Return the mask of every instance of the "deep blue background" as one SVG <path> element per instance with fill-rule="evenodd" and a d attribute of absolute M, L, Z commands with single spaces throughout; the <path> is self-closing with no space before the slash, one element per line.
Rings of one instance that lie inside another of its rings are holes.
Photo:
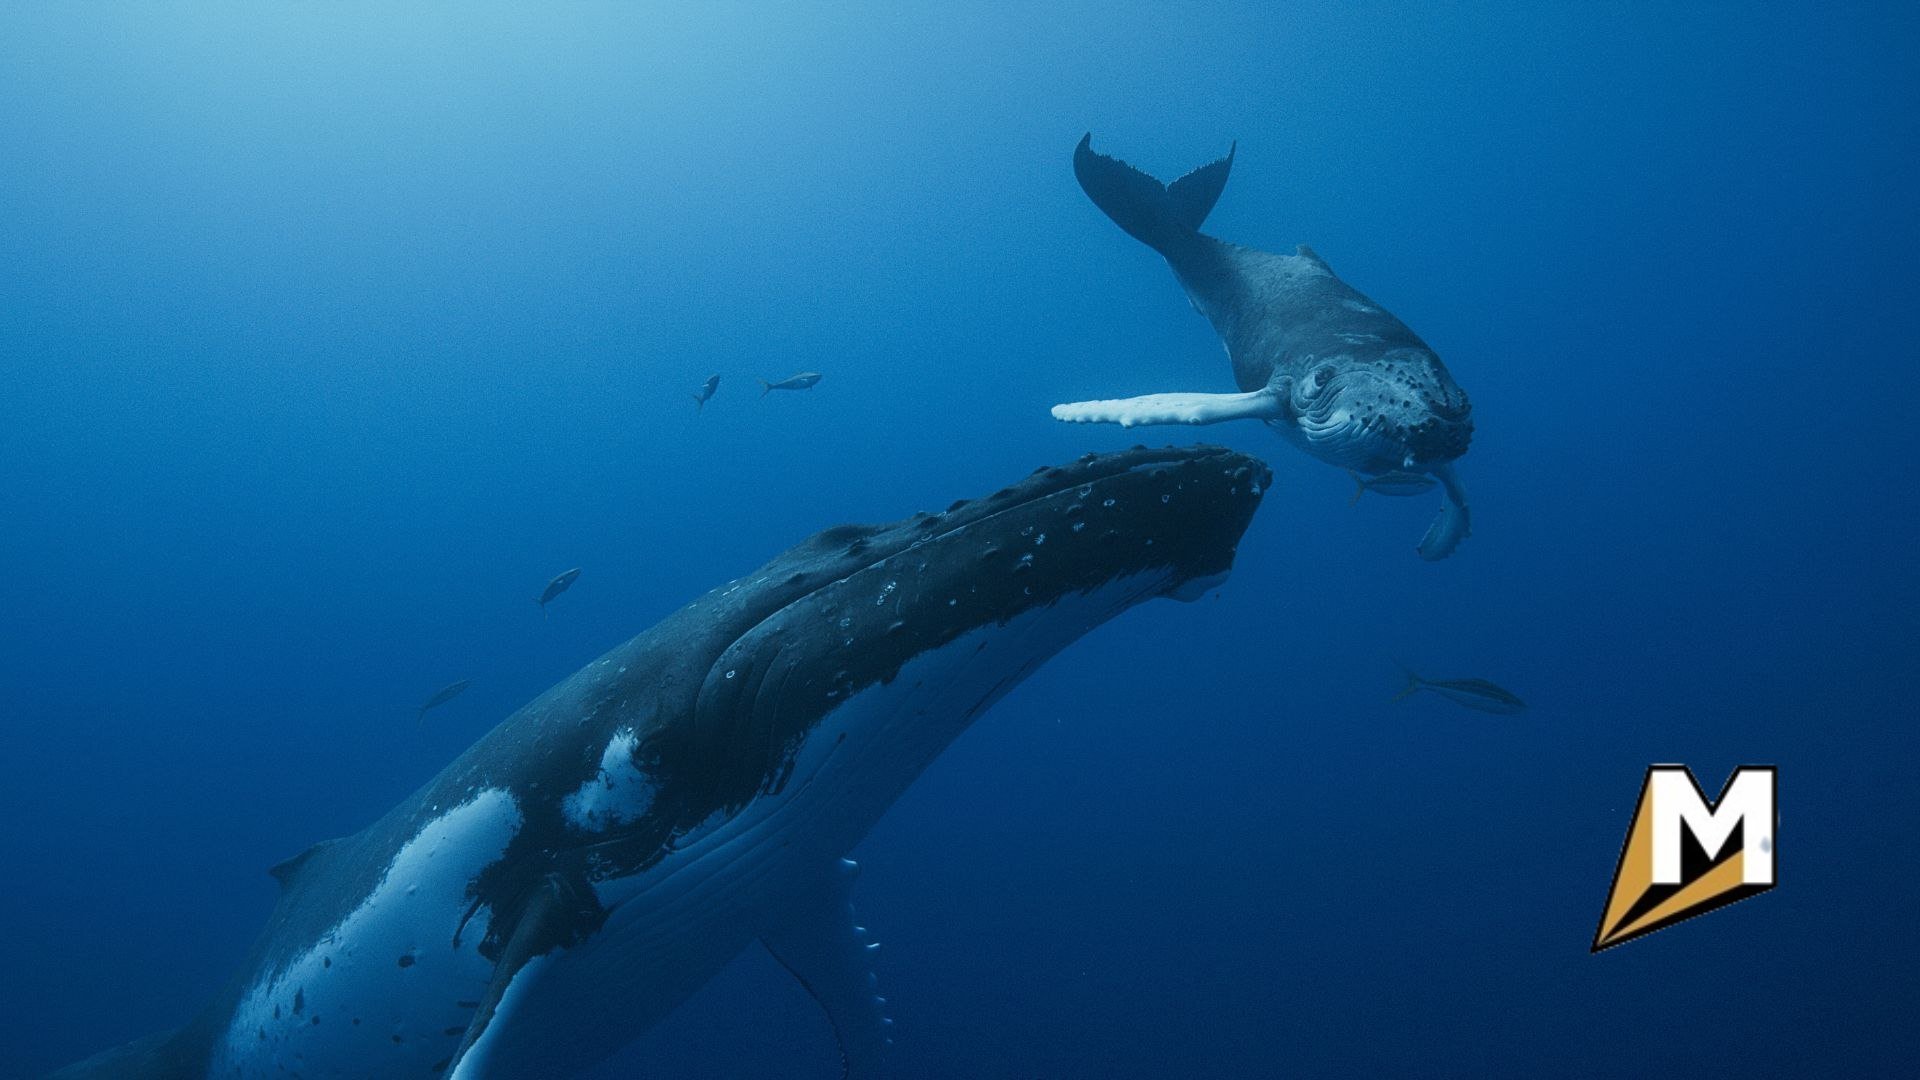
<path fill-rule="evenodd" d="M 1273 462 L 1276 485 L 1218 598 L 1139 609 L 1069 650 L 962 739 L 863 844 L 862 914 L 881 934 L 904 1074 L 918 1077 L 1491 1076 L 1898 1072 L 1915 1054 L 1916 516 L 1918 59 L 1911 5 L 1548 5 L 1250 4 L 1204 16 L 1103 2 L 1032 9 L 571 8 L 538 14 L 475 10 L 10 7 L 0 19 L 0 922 L 7 928 L 0 1075 L 25 1075 L 184 1018 L 227 976 L 273 900 L 266 865 L 374 818 L 515 706 L 601 651 L 820 526 L 932 508 L 1141 433 L 1053 424 L 1054 401 L 1231 385 L 1218 345 L 1157 260 L 1087 205 L 1067 166 L 1079 134 L 1165 177 L 1241 146 L 1211 233 L 1276 250 L 1304 241 L 1431 341 L 1475 400 L 1478 435 L 1463 465 L 1478 532 L 1452 560 L 1428 566 L 1412 555 L 1432 500 L 1346 500 L 1349 481 L 1249 424 L 1204 433 Z M 1586 951 L 1645 765 L 1685 761 L 1711 790 L 1741 761 L 1780 765 L 1780 888 L 1597 958 Z M 748 955 L 603 1076 L 819 1077 L 836 1074 L 824 1022 L 769 960 Z M 1394 706 L 1395 655 L 1432 674 L 1492 677 L 1534 703 L 1523 717 L 1491 718 L 1426 698 Z M 578 564 L 584 574 L 544 623 L 528 601 L 550 574 Z M 416 731 L 409 706 L 465 675 L 474 688 Z M 824 371 L 814 392 L 757 399 L 753 377 Z M 703 413 L 685 395 L 714 370 L 724 384 Z"/>

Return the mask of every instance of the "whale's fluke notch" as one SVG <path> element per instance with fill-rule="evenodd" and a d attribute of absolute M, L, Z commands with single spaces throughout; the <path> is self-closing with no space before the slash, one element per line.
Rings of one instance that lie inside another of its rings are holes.
<path fill-rule="evenodd" d="M 1077 145 L 1072 162 L 1077 180 L 1094 204 L 1127 233 L 1163 253 L 1168 245 L 1196 232 L 1219 199 L 1229 175 L 1237 144 L 1233 144 L 1225 157 L 1198 168 L 1167 185 L 1121 160 L 1092 151 L 1090 132 Z"/>
<path fill-rule="evenodd" d="M 853 860 L 841 858 L 810 903 L 792 905 L 792 915 L 783 927 L 760 938 L 771 955 L 795 977 L 826 1013 L 841 1051 L 843 1080 L 871 1080 L 883 1075 L 883 1062 L 891 1040 L 892 1020 L 885 1015 L 885 999 L 876 993 L 877 979 L 869 964 L 877 947 L 864 927 L 857 925 L 850 894 L 859 867 Z"/>

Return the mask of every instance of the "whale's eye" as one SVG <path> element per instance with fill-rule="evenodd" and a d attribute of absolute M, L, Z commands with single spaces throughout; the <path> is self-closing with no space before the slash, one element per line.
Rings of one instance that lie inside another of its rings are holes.
<path fill-rule="evenodd" d="M 1334 372 L 1333 365 L 1324 365 L 1314 370 L 1311 377 L 1313 388 L 1317 390 L 1325 387 L 1332 379 Z"/>

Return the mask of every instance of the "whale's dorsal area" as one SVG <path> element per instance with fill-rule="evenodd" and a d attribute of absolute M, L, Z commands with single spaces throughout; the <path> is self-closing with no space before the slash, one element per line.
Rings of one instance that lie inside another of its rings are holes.
<path fill-rule="evenodd" d="M 1452 463 L 1466 451 L 1472 428 L 1468 398 L 1430 347 L 1398 318 L 1339 278 L 1319 254 L 1304 244 L 1288 255 L 1228 244 L 1198 231 L 1222 192 L 1234 160 L 1234 152 L 1169 184 L 1092 149 L 1090 135 L 1075 148 L 1074 171 L 1087 195 L 1115 224 L 1165 257 L 1196 310 L 1209 319 L 1227 348 L 1238 393 L 1191 392 L 1081 401 L 1054 406 L 1052 416 L 1063 421 L 1122 424 L 1205 424 L 1258 419 L 1316 458 L 1358 474 L 1427 473 L 1439 481 L 1447 502 L 1417 549 L 1429 561 L 1448 557 L 1471 531 L 1467 501 Z"/>
<path fill-rule="evenodd" d="M 850 851 L 904 789 L 968 724 L 1053 654 L 1124 610 L 1153 597 L 1191 599 L 1223 578 L 1271 476 L 1260 462 L 1227 450 L 1201 447 L 1099 454 L 1043 470 L 992 494 L 887 525 L 830 528 L 704 596 L 576 672 L 503 721 L 407 800 L 358 833 L 316 845 L 272 869 L 283 893 L 251 952 L 226 989 L 181 1030 L 147 1038 L 60 1071 L 62 1080 L 309 1077 L 487 1080 L 571 1076 L 605 1059 L 683 1001 L 743 949 L 760 942 L 798 978 L 828 1016 L 850 1077 L 880 1073 L 892 1029 L 871 975 L 871 938 L 854 916 Z"/>

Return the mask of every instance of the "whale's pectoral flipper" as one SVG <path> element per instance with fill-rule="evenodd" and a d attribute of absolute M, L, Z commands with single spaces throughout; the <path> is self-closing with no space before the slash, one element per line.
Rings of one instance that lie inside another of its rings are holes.
<path fill-rule="evenodd" d="M 1271 388 L 1246 393 L 1226 394 L 1192 393 L 1162 393 L 1123 399 L 1085 401 L 1053 406 L 1050 414 L 1060 421 L 1086 423 L 1117 423 L 1124 427 L 1160 424 L 1209 424 L 1242 419 L 1276 420 L 1286 418 L 1286 397 Z"/>
<path fill-rule="evenodd" d="M 880 1075 L 881 1062 L 890 1043 L 891 1021 L 885 1014 L 885 999 L 878 995 L 870 958 L 878 946 L 855 921 L 849 892 L 859 869 L 853 861 L 842 859 L 835 867 L 830 880 L 809 900 L 790 908 L 790 917 L 779 930 L 762 936 L 762 943 L 824 1009 L 835 1033 L 842 1054 L 843 1076 L 849 1080 L 865 1080 Z"/>
<path fill-rule="evenodd" d="M 549 874 L 532 890 L 499 953 L 492 978 L 458 1046 L 440 1074 L 451 1080 L 505 1080 L 487 1064 L 486 1042 L 513 1008 L 513 1003 L 539 975 L 539 968 L 550 951 L 573 943 L 583 927 L 595 926 L 605 917 L 589 886 L 569 881 L 558 874 Z"/>
<path fill-rule="evenodd" d="M 1417 549 L 1420 556 L 1427 561 L 1438 561 L 1451 555 L 1461 541 L 1470 536 L 1470 516 L 1464 488 L 1449 463 L 1433 469 L 1432 474 L 1441 481 L 1445 494 L 1445 500 L 1437 516 Z"/>

